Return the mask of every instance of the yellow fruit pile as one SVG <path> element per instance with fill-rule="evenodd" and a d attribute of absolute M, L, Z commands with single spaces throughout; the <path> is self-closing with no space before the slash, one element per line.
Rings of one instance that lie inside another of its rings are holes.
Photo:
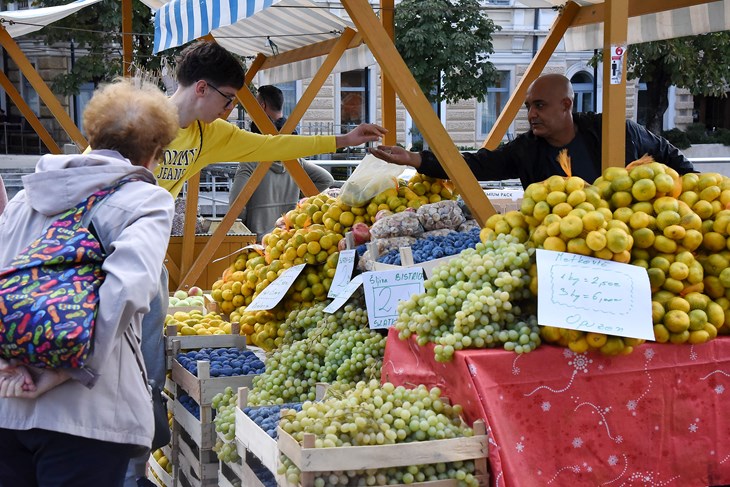
<path fill-rule="evenodd" d="M 173 465 L 169 461 L 169 460 L 164 454 L 162 449 L 156 449 L 152 454 L 153 457 L 157 462 L 167 473 L 172 474 L 172 469 Z M 150 471 L 155 477 L 160 483 L 162 480 L 158 478 L 154 471 L 150 470 Z"/>
<path fill-rule="evenodd" d="M 199 309 L 188 312 L 177 311 L 172 315 L 166 315 L 165 326 L 173 325 L 177 326 L 177 333 L 181 335 L 218 335 L 231 333 L 231 323 L 225 320 L 219 313 L 209 312 L 204 315 Z"/>
<path fill-rule="evenodd" d="M 517 238 L 519 242 L 524 243 L 528 241 L 528 226 L 524 215 L 519 211 L 512 210 L 504 214 L 496 213 L 488 218 L 484 227 L 480 232 L 480 239 L 482 243 L 493 239 L 500 234 L 509 234 Z"/>
<path fill-rule="evenodd" d="M 284 331 L 279 329 L 279 325 L 284 322 L 288 314 L 285 308 L 281 304 L 270 310 L 252 311 L 240 313 L 241 333 L 247 335 L 250 339 L 251 343 L 267 351 L 270 351 L 280 346 L 284 335 Z"/>
<path fill-rule="evenodd" d="M 417 173 L 410 178 L 407 185 L 416 195 L 420 197 L 423 204 L 428 203 L 433 203 L 445 200 L 455 199 L 458 196 L 452 182 L 448 180 L 438 179 Z"/>

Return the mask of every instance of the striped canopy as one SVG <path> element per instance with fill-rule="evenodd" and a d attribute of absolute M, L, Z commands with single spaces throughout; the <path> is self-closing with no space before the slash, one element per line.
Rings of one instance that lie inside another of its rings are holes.
<path fill-rule="evenodd" d="M 353 23 L 308 0 L 169 0 L 141 0 L 155 11 L 155 53 L 184 44 L 210 33 L 221 46 L 238 55 L 252 57 L 260 53 L 271 56 L 320 42 L 337 38 L 346 27 L 354 28 Z M 313 77 L 324 58 L 318 57 L 259 72 L 258 79 L 259 83 L 277 83 Z M 366 67 L 376 62 L 365 45 L 346 51 L 334 71 L 339 72 Z"/>
<path fill-rule="evenodd" d="M 730 0 L 720 0 L 704 4 L 667 10 L 652 14 L 647 14 L 629 18 L 628 23 L 628 44 L 633 44 L 701 34 L 726 30 L 730 30 Z M 603 47 L 603 22 L 589 25 L 578 26 L 569 28 L 564 37 L 566 51 L 577 51 L 597 49 Z M 564 5 L 567 0 L 518 0 L 523 4 L 530 7 L 551 7 Z M 603 4 L 605 0 L 574 0 L 578 5 L 585 6 Z M 660 5 L 661 0 L 652 0 Z M 649 0 L 639 0 L 644 3 Z"/>

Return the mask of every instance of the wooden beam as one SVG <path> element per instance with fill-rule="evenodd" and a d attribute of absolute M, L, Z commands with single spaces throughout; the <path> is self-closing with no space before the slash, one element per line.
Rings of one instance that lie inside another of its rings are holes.
<path fill-rule="evenodd" d="M 180 272 L 183 276 L 192 265 L 194 258 L 194 246 L 197 222 L 197 212 L 199 199 L 200 171 L 187 180 L 186 204 L 181 253 Z M 188 288 L 181 288 L 184 290 Z"/>
<path fill-rule="evenodd" d="M 25 101 L 12 83 L 2 71 L 0 71 L 0 85 L 5 91 L 26 119 L 52 154 L 59 154 L 62 152 L 47 130 L 41 123 L 33 111 Z"/>
<path fill-rule="evenodd" d="M 632 0 L 628 7 L 628 18 L 632 17 L 672 10 L 715 2 L 716 0 Z M 604 22 L 606 2 L 603 3 L 581 7 L 572 24 L 571 27 L 583 26 L 601 22 Z"/>
<path fill-rule="evenodd" d="M 384 145 L 395 145 L 397 141 L 396 112 L 396 102 L 395 89 L 387 76 L 381 76 L 381 102 L 382 126 L 389 131 L 383 138 Z M 391 41 L 394 42 L 394 0 L 381 0 L 380 3 L 381 20 L 383 27 Z"/>
<path fill-rule="evenodd" d="M 15 63 L 49 109 L 53 115 L 70 137 L 74 141 L 81 151 L 85 150 L 88 145 L 88 143 L 59 101 L 53 94 L 14 40 L 4 27 L 0 26 L 0 43 L 6 50 Z"/>
<path fill-rule="evenodd" d="M 132 0 L 122 0 L 121 4 L 122 16 L 122 45 L 123 57 L 122 72 L 124 77 L 132 77 L 133 45 L 133 15 Z"/>
<path fill-rule="evenodd" d="M 523 104 L 528 88 L 541 73 L 559 43 L 567 30 L 571 25 L 580 8 L 575 2 L 571 1 L 564 6 L 561 12 L 556 18 L 544 42 L 534 57 L 512 93 L 505 107 L 500 114 L 482 146 L 487 149 L 492 150 L 498 147 L 504 136 Z"/>
<path fill-rule="evenodd" d="M 262 69 L 269 69 L 280 66 L 329 54 L 336 44 L 338 44 L 341 38 L 340 37 L 287 51 L 276 56 L 267 57 Z M 363 43 L 361 35 L 355 35 L 348 44 L 347 49 L 357 47 Z"/>
<path fill-rule="evenodd" d="M 612 166 L 622 168 L 625 164 L 625 149 L 626 145 L 625 134 L 626 112 L 626 52 L 621 56 L 619 81 L 616 81 L 611 65 L 612 46 L 621 46 L 625 52 L 627 46 L 628 24 L 628 12 L 629 0 L 611 0 L 607 5 L 604 28 L 603 71 L 603 104 L 602 127 L 602 170 Z"/>
<path fill-rule="evenodd" d="M 168 287 L 178 289 L 178 285 L 180 278 L 180 271 L 178 266 L 170 256 L 168 247 L 163 263 L 166 267 L 168 271 Z"/>
<path fill-rule="evenodd" d="M 255 76 L 261 69 L 267 58 L 264 54 L 260 53 L 254 58 L 251 64 L 248 68 L 245 74 L 244 83 L 243 89 L 248 89 L 248 85 L 252 82 Z"/>
<path fill-rule="evenodd" d="M 228 230 L 243 209 L 255 190 L 263 179 L 271 166 L 271 162 L 260 162 L 245 185 L 242 189 L 238 197 L 224 217 L 216 230 L 210 238 L 200 253 L 190 269 L 181 280 L 178 287 L 180 289 L 186 289 L 194 285 L 196 281 L 200 276 L 224 238 Z"/>
<path fill-rule="evenodd" d="M 342 0 L 343 5 L 375 57 L 384 73 L 394 85 L 401 100 L 413 117 L 436 156 L 442 164 L 448 176 L 454 183 L 480 225 L 484 225 L 488 217 L 495 214 L 495 210 L 433 110 L 430 103 L 422 92 L 414 78 L 385 31 L 379 20 L 366 0 Z"/>

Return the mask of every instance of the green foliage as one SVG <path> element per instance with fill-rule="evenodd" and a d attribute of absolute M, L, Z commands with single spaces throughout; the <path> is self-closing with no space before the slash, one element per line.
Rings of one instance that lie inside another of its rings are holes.
<path fill-rule="evenodd" d="M 711 140 L 704 125 L 699 123 L 694 123 L 687 126 L 686 133 L 687 137 L 690 143 L 695 144 L 702 144 L 711 143 Z"/>
<path fill-rule="evenodd" d="M 479 0 L 403 0 L 395 8 L 395 41 L 396 47 L 424 93 L 431 102 L 445 101 L 450 102 L 473 98 L 484 101 L 488 87 L 494 85 L 498 79 L 498 73 L 488 58 L 493 52 L 492 33 L 501 28 L 480 11 Z"/>
<path fill-rule="evenodd" d="M 668 81 L 667 87 L 673 85 L 690 90 L 693 95 L 724 96 L 727 89 L 727 80 L 730 80 L 730 65 L 727 61 L 730 56 L 730 30 L 714 33 L 639 44 L 629 46 L 627 62 L 629 79 L 640 79 L 647 82 L 666 77 Z"/>
<path fill-rule="evenodd" d="M 72 41 L 75 47 L 76 59 L 70 72 L 57 76 L 53 81 L 51 86 L 54 92 L 65 96 L 78 94 L 83 83 L 92 82 L 95 86 L 122 74 L 122 25 L 121 2 L 117 0 L 102 0 L 44 28 L 33 36 L 44 41 L 46 45 L 69 46 Z M 163 56 L 152 56 L 154 37 L 154 27 L 151 10 L 139 0 L 134 0 L 132 25 L 133 39 L 133 62 L 136 69 L 143 69 L 147 72 L 155 72 L 159 70 Z M 68 0 L 39 0 L 33 5 L 45 7 L 68 4 Z"/>
<path fill-rule="evenodd" d="M 670 143 L 679 149 L 683 150 L 689 148 L 691 145 L 689 138 L 686 133 L 681 130 L 677 128 L 672 129 L 667 131 L 662 131 L 662 136 L 667 139 Z"/>

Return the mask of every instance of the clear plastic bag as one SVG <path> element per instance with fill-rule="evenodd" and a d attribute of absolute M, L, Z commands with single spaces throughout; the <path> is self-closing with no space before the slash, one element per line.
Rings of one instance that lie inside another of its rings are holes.
<path fill-rule="evenodd" d="M 465 220 L 465 218 L 457 202 L 453 200 L 444 200 L 439 202 L 423 205 L 417 211 L 418 217 L 425 231 L 444 229 L 449 229 L 453 230 L 459 227 Z"/>
<path fill-rule="evenodd" d="M 377 158 L 371 154 L 367 154 L 347 180 L 342 187 L 339 197 L 342 202 L 351 206 L 363 206 L 378 194 L 388 189 L 398 187 L 397 177 L 405 170 L 403 166 L 388 163 L 382 160 Z"/>
<path fill-rule="evenodd" d="M 400 212 L 383 218 L 375 222 L 370 229 L 372 239 L 379 239 L 393 237 L 417 237 L 421 235 L 424 230 L 415 212 Z"/>

